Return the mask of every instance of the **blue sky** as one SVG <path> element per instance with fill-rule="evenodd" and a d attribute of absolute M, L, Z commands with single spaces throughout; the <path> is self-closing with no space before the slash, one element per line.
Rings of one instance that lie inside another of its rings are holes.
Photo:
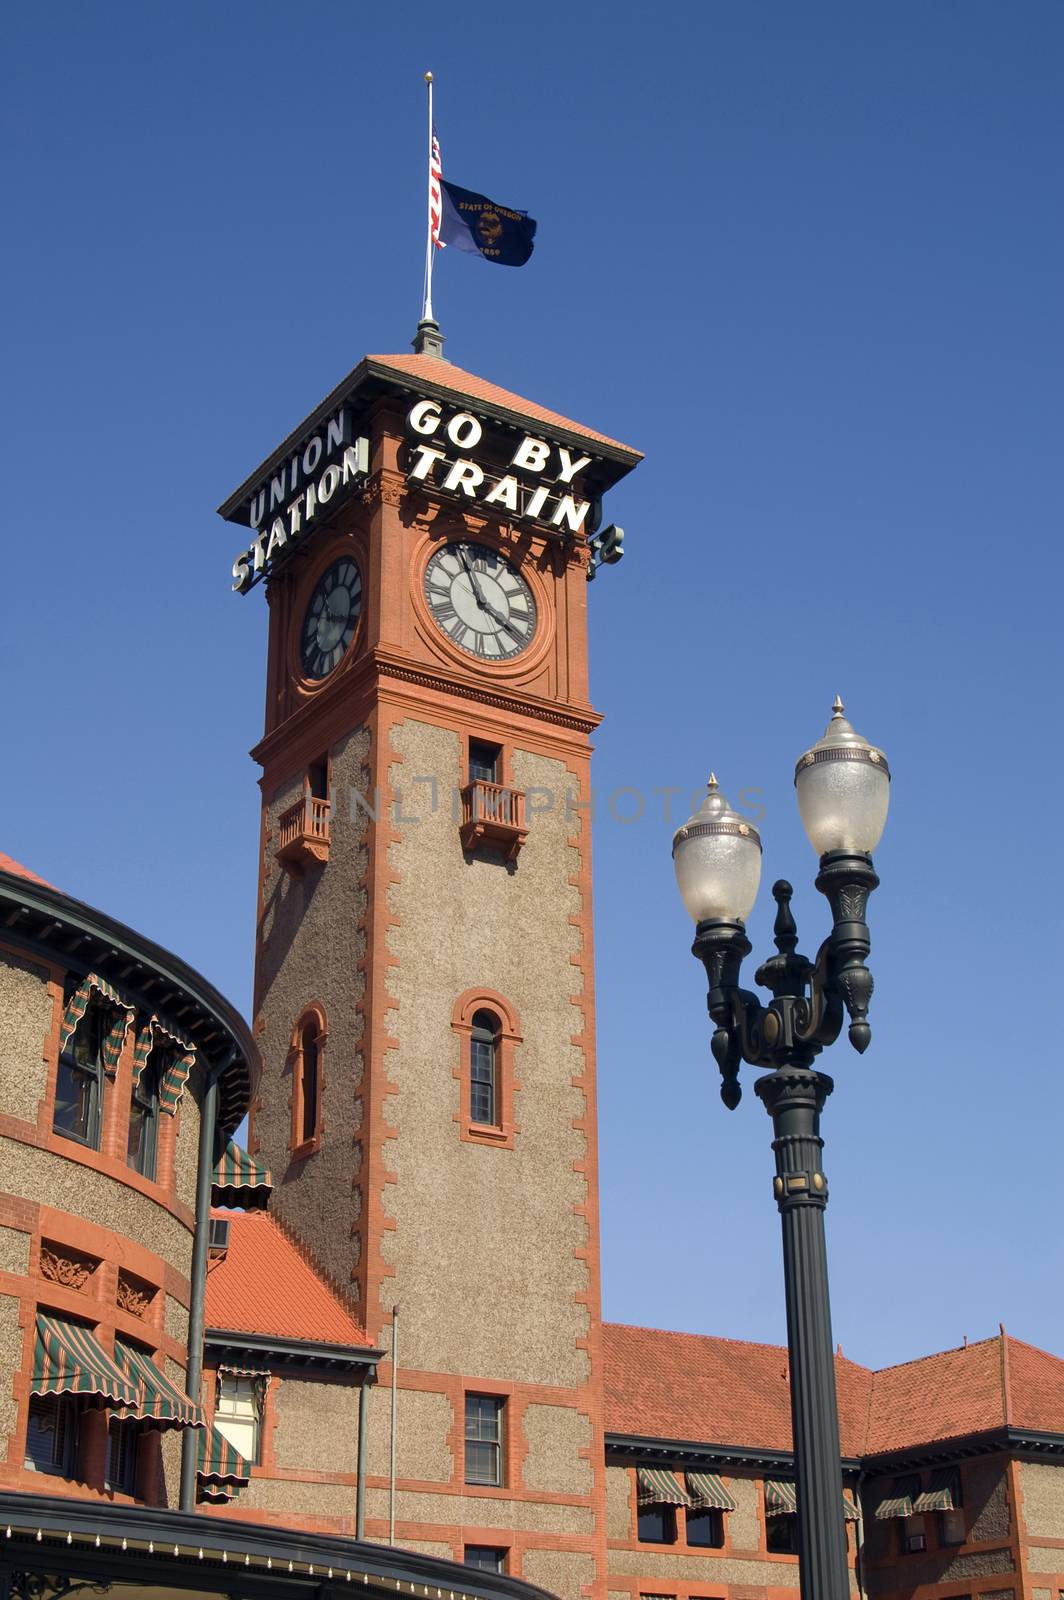
<path fill-rule="evenodd" d="M 761 790 L 765 886 L 750 923 L 756 958 L 769 952 L 772 879 L 791 878 L 803 947 L 812 955 L 827 926 L 791 785 L 794 758 L 822 732 L 835 691 L 893 764 L 893 805 L 873 901 L 874 1043 L 860 1060 L 842 1041 L 824 1061 L 838 1085 L 824 1117 L 835 1335 L 853 1358 L 881 1365 L 1007 1329 L 1064 1354 L 1060 1182 L 1060 878 L 1059 595 L 1064 11 L 1054 3 L 761 4 L 385 7 L 266 3 L 22 7 L 8 19 L 2 89 L 5 128 L 3 661 L 6 770 L 0 848 L 182 953 L 246 1009 L 250 995 L 258 793 L 247 751 L 261 733 L 265 623 L 262 595 L 231 597 L 227 571 L 239 539 L 213 515 L 216 504 L 365 352 L 406 350 L 419 312 L 424 203 L 424 69 L 434 69 L 445 175 L 539 219 L 535 256 L 518 272 L 444 257 L 434 299 L 455 362 L 642 448 L 648 457 L 607 506 L 627 531 L 627 557 L 591 589 L 593 696 L 607 717 L 597 740 L 596 899 L 605 1311 L 618 1320 L 782 1341 L 784 1318 L 768 1118 L 750 1092 L 733 1115 L 718 1101 L 700 971 L 672 877 L 662 786 L 696 787 L 714 766 L 726 791 Z M 639 822 L 616 822 L 608 797 L 632 786 L 648 797 Z"/>

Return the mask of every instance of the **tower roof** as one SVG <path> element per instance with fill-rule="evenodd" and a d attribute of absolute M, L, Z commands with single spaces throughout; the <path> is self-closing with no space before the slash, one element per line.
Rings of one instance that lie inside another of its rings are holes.
<path fill-rule="evenodd" d="M 272 473 L 343 403 L 359 404 L 388 393 L 415 393 L 424 397 L 465 401 L 504 428 L 535 431 L 537 424 L 563 444 L 579 447 L 594 454 L 601 491 L 609 488 L 642 460 L 642 452 L 454 365 L 442 357 L 423 354 L 382 354 L 365 356 L 217 508 L 226 521 L 247 522 L 247 498 L 260 482 Z"/>

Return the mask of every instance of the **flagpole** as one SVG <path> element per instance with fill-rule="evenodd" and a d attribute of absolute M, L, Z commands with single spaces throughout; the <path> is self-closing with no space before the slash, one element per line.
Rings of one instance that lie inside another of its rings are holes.
<path fill-rule="evenodd" d="M 433 118 L 433 75 L 431 71 L 425 73 L 428 101 L 427 180 L 427 224 L 426 251 L 422 321 L 433 321 L 432 298 L 432 276 L 434 249 L 432 234 L 432 170 Z"/>

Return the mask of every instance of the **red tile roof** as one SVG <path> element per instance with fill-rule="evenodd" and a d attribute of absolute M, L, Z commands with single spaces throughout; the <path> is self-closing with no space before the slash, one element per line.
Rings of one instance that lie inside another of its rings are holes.
<path fill-rule="evenodd" d="M 502 388 L 443 359 L 426 355 L 385 354 L 366 356 L 366 361 L 390 369 L 423 383 L 446 389 L 458 396 L 477 399 L 505 410 L 517 412 L 524 418 L 536 418 L 549 427 L 561 429 L 630 454 L 634 461 L 642 459 L 642 454 L 631 447 Z"/>
<path fill-rule="evenodd" d="M 605 1427 L 610 1432 L 780 1450 L 791 1450 L 788 1356 L 784 1347 L 612 1324 L 603 1325 L 605 1364 Z M 860 1454 L 871 1373 L 840 1357 L 836 1362 L 843 1453 Z"/>
<path fill-rule="evenodd" d="M 228 1330 L 361 1348 L 369 1347 L 368 1335 L 341 1298 L 315 1269 L 303 1252 L 268 1213 L 216 1212 L 231 1222 L 227 1253 L 209 1264 L 206 1289 L 206 1324 L 209 1329 Z"/>
<path fill-rule="evenodd" d="M 836 1356 L 842 1454 L 851 1457 L 880 1454 L 930 1442 L 995 1430 L 1005 1425 L 1064 1434 L 1064 1360 L 1005 1335 L 875 1372 Z M 612 1324 L 604 1324 L 606 1431 L 713 1444 L 791 1450 L 791 1438 L 786 1348 Z"/>
<path fill-rule="evenodd" d="M 52 889 L 56 888 L 52 884 L 21 864 L 5 853 L 0 850 L 0 871 Z"/>

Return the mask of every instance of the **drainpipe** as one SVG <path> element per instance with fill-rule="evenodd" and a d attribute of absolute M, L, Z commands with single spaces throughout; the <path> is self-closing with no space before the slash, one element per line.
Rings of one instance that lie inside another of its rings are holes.
<path fill-rule="evenodd" d="M 201 1399 L 205 1310 L 205 1292 L 216 1125 L 219 1101 L 218 1073 L 208 1078 L 201 1107 L 196 1196 L 196 1209 L 191 1271 L 191 1289 L 186 1376 L 186 1390 L 197 1406 Z M 182 1512 L 195 1513 L 198 1429 L 183 1429 L 180 1489 L 180 1508 Z"/>
<path fill-rule="evenodd" d="M 399 1306 L 394 1304 L 392 1311 L 392 1329 L 391 1416 L 389 1502 L 389 1544 L 394 1546 L 395 1536 L 396 1464 L 397 1460 L 397 1393 L 398 1347 L 397 1343 Z"/>
<path fill-rule="evenodd" d="M 377 1376 L 375 1366 L 364 1370 L 359 1392 L 357 1457 L 356 1466 L 356 1539 L 360 1541 L 364 1540 L 365 1508 L 366 1447 L 368 1406 L 368 1388 Z"/>

